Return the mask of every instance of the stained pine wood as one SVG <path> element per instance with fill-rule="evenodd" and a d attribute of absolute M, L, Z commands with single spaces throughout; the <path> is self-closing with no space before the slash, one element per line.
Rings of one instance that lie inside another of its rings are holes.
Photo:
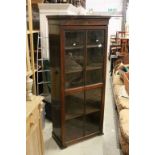
<path fill-rule="evenodd" d="M 44 144 L 43 140 L 42 125 L 42 121 L 41 106 L 43 97 L 39 96 L 33 96 L 33 100 L 31 101 L 27 101 L 26 104 L 26 155 L 44 155 Z"/>
<path fill-rule="evenodd" d="M 27 33 L 29 30 L 30 40 L 30 49 L 29 47 L 31 54 L 31 62 L 32 70 L 33 84 L 33 94 L 36 94 L 36 90 L 35 83 L 36 85 L 35 74 L 35 70 L 34 55 L 34 51 L 33 36 L 33 25 L 32 10 L 32 1 L 31 0 L 27 0 L 28 12 L 28 24 Z"/>

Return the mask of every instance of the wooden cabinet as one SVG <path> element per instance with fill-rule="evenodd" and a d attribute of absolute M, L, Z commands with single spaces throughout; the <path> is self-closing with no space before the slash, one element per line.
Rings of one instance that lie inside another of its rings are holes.
<path fill-rule="evenodd" d="M 44 147 L 42 131 L 42 116 L 41 111 L 42 97 L 38 96 L 33 96 L 33 100 L 31 101 L 27 101 L 26 106 L 26 155 L 44 155 Z"/>
<path fill-rule="evenodd" d="M 52 89 L 51 93 L 52 103 L 53 134 L 54 138 L 60 147 L 65 147 L 69 145 L 88 138 L 102 133 L 103 124 L 104 104 L 105 95 L 106 73 L 107 45 L 107 38 L 109 17 L 105 16 L 48 16 L 49 34 L 49 43 L 51 67 L 51 85 Z"/>

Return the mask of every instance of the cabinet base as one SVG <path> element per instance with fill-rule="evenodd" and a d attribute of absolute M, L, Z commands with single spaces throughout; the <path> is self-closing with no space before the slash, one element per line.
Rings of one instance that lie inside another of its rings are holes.
<path fill-rule="evenodd" d="M 59 137 L 54 134 L 56 133 L 52 132 L 52 136 L 53 138 L 61 149 L 63 149 L 67 147 L 68 146 L 63 145 L 63 144 Z"/>
<path fill-rule="evenodd" d="M 79 142 L 81 142 L 88 139 L 92 138 L 96 136 L 101 136 L 105 134 L 100 132 L 93 133 L 89 135 L 82 137 L 78 139 L 76 139 L 72 141 L 67 142 L 66 141 L 65 146 L 57 135 L 56 136 L 54 132 L 52 132 L 52 136 L 53 138 L 56 142 L 58 146 L 62 149 L 64 149 L 71 145 L 75 144 Z"/>

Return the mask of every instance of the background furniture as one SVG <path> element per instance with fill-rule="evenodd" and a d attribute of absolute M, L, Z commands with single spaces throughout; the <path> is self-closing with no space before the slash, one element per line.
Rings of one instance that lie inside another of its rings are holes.
<path fill-rule="evenodd" d="M 31 95 L 26 103 L 26 155 L 44 155 L 44 147 L 42 131 L 42 116 L 43 106 L 42 101 L 43 97 L 39 96 L 36 96 L 31 94 Z M 38 33 L 39 31 L 33 29 L 32 9 L 32 3 L 37 3 L 42 1 L 40 0 L 27 0 L 27 5 L 26 3 L 28 15 L 27 29 L 26 34 L 26 67 L 27 89 L 28 91 L 31 84 L 32 86 L 32 80 L 33 82 L 33 94 L 36 94 L 35 79 L 35 74 L 36 68 L 35 70 L 34 53 L 34 33 Z M 31 78 L 32 75 L 33 81 Z"/>
<path fill-rule="evenodd" d="M 48 30 L 49 32 L 48 28 L 48 25 L 47 16 L 54 15 L 75 15 L 79 14 L 77 12 L 77 8 L 71 4 L 63 3 L 54 4 L 52 3 L 40 3 L 38 4 L 39 10 L 39 16 L 40 20 L 39 18 L 40 24 L 40 34 L 42 39 L 41 40 L 41 48 L 43 52 L 43 58 L 48 59 L 49 59 L 49 45 Z"/>
<path fill-rule="evenodd" d="M 112 83 L 113 94 L 116 107 L 119 121 L 119 140 L 122 151 L 124 155 L 129 155 L 129 71 L 126 70 L 124 69 L 129 67 L 129 65 L 120 64 L 113 70 Z"/>
<path fill-rule="evenodd" d="M 109 17 L 105 16 L 71 16 L 68 15 L 64 16 L 48 16 L 49 34 L 49 44 L 51 67 L 51 86 L 52 110 L 53 132 L 53 136 L 56 141 L 60 147 L 65 147 L 69 145 L 88 138 L 102 133 L 103 124 L 104 102 L 105 95 L 106 73 L 107 44 L 107 37 Z"/>
<path fill-rule="evenodd" d="M 122 63 L 128 64 L 129 62 L 129 43 L 128 34 L 127 32 L 117 31 L 115 36 L 115 38 L 113 34 L 110 38 L 110 46 L 109 55 L 108 57 L 111 62 L 111 64 L 110 71 L 112 77 L 112 75 L 114 66 L 119 62 L 124 62 Z"/>
<path fill-rule="evenodd" d="M 33 96 L 33 100 L 31 101 L 27 101 L 26 104 L 26 155 L 44 155 L 44 147 L 42 131 L 42 101 L 43 97 L 39 96 Z"/>
<path fill-rule="evenodd" d="M 27 50 L 26 48 L 27 52 L 26 50 L 27 55 L 26 55 L 28 60 L 25 62 L 27 62 L 27 66 L 29 66 L 27 72 L 27 76 L 32 76 L 33 82 L 33 94 L 36 94 L 35 81 L 35 71 L 34 56 L 34 47 L 33 38 L 33 34 L 35 31 L 33 30 L 33 26 L 32 11 L 32 2 L 31 0 L 27 0 L 26 6 L 27 5 L 28 18 L 27 33 L 26 38 L 27 36 Z M 31 68 L 31 70 L 29 69 Z M 30 66 L 31 64 L 31 67 Z"/>
<path fill-rule="evenodd" d="M 31 77 L 33 80 L 33 94 L 38 95 L 45 95 L 45 93 L 40 94 L 42 93 L 40 92 L 44 92 L 45 88 L 44 83 L 43 75 L 45 74 L 43 70 L 44 66 L 43 61 L 41 57 L 44 49 L 40 48 L 40 41 L 39 20 L 39 16 L 38 3 L 42 5 L 44 0 L 27 0 L 27 39 L 27 48 L 26 52 L 27 56 L 27 82 Z M 36 90 L 37 87 L 37 92 Z"/>

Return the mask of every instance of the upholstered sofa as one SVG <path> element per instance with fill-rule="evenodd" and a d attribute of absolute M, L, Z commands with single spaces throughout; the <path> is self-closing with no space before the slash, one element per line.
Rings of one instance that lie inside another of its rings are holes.
<path fill-rule="evenodd" d="M 118 115 L 119 121 L 119 139 L 121 148 L 124 155 L 129 155 L 129 66 L 127 65 L 119 64 L 118 66 L 114 68 L 112 78 L 112 84 L 114 99 Z"/>

